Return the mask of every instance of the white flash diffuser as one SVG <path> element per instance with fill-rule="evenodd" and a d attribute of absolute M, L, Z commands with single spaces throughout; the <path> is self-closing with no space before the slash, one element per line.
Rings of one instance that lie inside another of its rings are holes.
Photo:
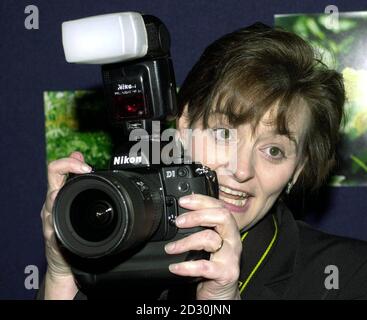
<path fill-rule="evenodd" d="M 136 12 L 123 12 L 94 16 L 81 19 L 64 22 L 62 25 L 62 37 L 63 45 L 66 61 L 70 63 L 102 64 L 106 64 L 135 59 L 143 57 L 147 54 L 148 48 L 148 38 L 145 23 L 141 14 Z"/>

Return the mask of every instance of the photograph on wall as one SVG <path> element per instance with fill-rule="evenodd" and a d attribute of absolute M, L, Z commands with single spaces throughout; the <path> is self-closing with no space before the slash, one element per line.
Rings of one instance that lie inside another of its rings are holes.
<path fill-rule="evenodd" d="M 330 185 L 337 186 L 367 186 L 367 55 L 367 12 L 340 13 L 336 16 L 331 14 L 285 14 L 275 15 L 275 25 L 298 35 L 312 44 L 324 63 L 329 67 L 341 72 L 343 76 L 347 95 L 347 101 L 345 106 L 346 122 L 342 130 L 342 137 L 338 149 L 338 164 L 330 181 Z"/>
<path fill-rule="evenodd" d="M 98 169 L 107 169 L 112 152 L 112 139 L 109 129 L 107 113 L 103 93 L 98 91 L 49 91 L 44 93 L 45 127 L 47 158 L 47 163 L 57 159 L 67 157 L 74 151 L 78 151 L 83 154 L 87 163 Z"/>
<path fill-rule="evenodd" d="M 103 90 L 77 90 L 75 91 L 45 91 L 43 95 L 44 99 L 45 126 L 46 146 L 46 155 L 47 163 L 62 158 L 67 157 L 74 151 L 79 151 L 84 155 L 85 161 L 95 169 L 108 169 L 113 152 L 119 144 L 124 143 L 123 131 L 121 127 L 113 127 L 108 115 L 108 105 Z M 169 121 L 160 124 L 162 128 L 174 128 L 175 124 L 175 120 Z"/>

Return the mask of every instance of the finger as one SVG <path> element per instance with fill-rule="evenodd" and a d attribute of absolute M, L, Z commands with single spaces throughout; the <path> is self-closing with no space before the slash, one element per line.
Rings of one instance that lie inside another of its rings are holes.
<path fill-rule="evenodd" d="M 182 276 L 199 277 L 203 277 L 207 279 L 220 279 L 224 271 L 221 263 L 202 259 L 204 260 L 188 261 L 169 265 L 169 270 L 173 273 Z"/>
<path fill-rule="evenodd" d="M 82 153 L 77 151 L 75 151 L 71 153 L 69 157 L 73 158 L 82 162 L 85 162 L 84 157 Z"/>
<path fill-rule="evenodd" d="M 165 251 L 170 254 L 177 254 L 185 252 L 192 250 L 203 250 L 214 253 L 222 246 L 223 242 L 222 238 L 214 230 L 210 229 L 205 229 L 207 230 L 200 231 L 186 237 L 177 241 L 169 243 L 165 247 Z"/>
<path fill-rule="evenodd" d="M 219 234 L 221 238 L 225 239 L 229 239 L 232 241 L 237 241 L 240 236 L 237 224 L 234 218 L 227 208 L 212 208 L 210 209 L 205 209 L 187 212 L 181 215 L 176 218 L 176 225 L 180 228 L 190 228 L 200 226 L 205 227 L 209 227 L 213 228 Z"/>
<path fill-rule="evenodd" d="M 232 265 L 228 265 L 228 262 L 223 262 L 206 260 L 202 259 L 204 260 L 188 261 L 169 265 L 169 270 L 173 273 L 182 276 L 198 277 L 202 277 L 209 280 L 214 280 L 217 282 L 225 284 L 236 282 L 238 281 L 239 275 L 238 261 L 234 261 Z"/>
<path fill-rule="evenodd" d="M 183 207 L 187 209 L 193 210 L 209 208 L 217 208 L 224 207 L 223 202 L 220 200 L 206 195 L 198 194 L 193 194 L 191 195 L 185 196 L 180 198 L 179 201 L 180 206 Z"/>
<path fill-rule="evenodd" d="M 60 189 L 64 182 L 68 173 L 74 173 L 78 174 L 91 172 L 92 168 L 85 163 L 81 161 L 74 158 L 64 158 L 51 162 L 48 167 L 48 178 L 49 190 L 53 190 Z"/>

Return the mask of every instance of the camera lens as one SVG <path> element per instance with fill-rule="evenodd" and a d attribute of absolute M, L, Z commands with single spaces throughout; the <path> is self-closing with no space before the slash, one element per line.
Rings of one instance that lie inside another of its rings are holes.
<path fill-rule="evenodd" d="M 112 220 L 113 215 L 113 211 L 112 206 L 105 202 L 99 201 L 98 202 L 93 204 L 90 209 L 91 209 L 92 214 L 91 219 L 92 217 L 92 222 L 102 227 Z"/>
<path fill-rule="evenodd" d="M 53 221 L 56 234 L 62 245 L 69 251 L 78 256 L 86 258 L 99 258 L 105 256 L 127 251 L 148 241 L 157 230 L 164 211 L 159 181 L 156 173 L 142 176 L 134 172 L 122 171 L 102 171 L 91 174 L 76 176 L 69 180 L 59 192 L 53 207 Z"/>
<path fill-rule="evenodd" d="M 88 241 L 97 242 L 102 241 L 109 237 L 116 227 L 117 223 L 117 218 L 115 214 L 116 209 L 110 196 L 101 190 L 91 189 L 93 190 L 86 190 L 77 195 L 71 205 L 70 210 L 70 220 L 77 234 L 82 238 Z"/>

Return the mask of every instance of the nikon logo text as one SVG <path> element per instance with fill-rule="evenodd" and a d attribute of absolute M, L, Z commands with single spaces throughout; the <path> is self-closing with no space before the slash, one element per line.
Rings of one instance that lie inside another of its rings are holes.
<path fill-rule="evenodd" d="M 116 89 L 121 90 L 125 90 L 136 89 L 136 83 L 135 85 L 129 84 L 118 84 L 118 88 Z"/>
<path fill-rule="evenodd" d="M 141 156 L 133 157 L 123 156 L 117 157 L 119 156 L 115 157 L 114 158 L 114 165 L 132 164 L 138 164 L 142 163 L 142 158 Z"/>

